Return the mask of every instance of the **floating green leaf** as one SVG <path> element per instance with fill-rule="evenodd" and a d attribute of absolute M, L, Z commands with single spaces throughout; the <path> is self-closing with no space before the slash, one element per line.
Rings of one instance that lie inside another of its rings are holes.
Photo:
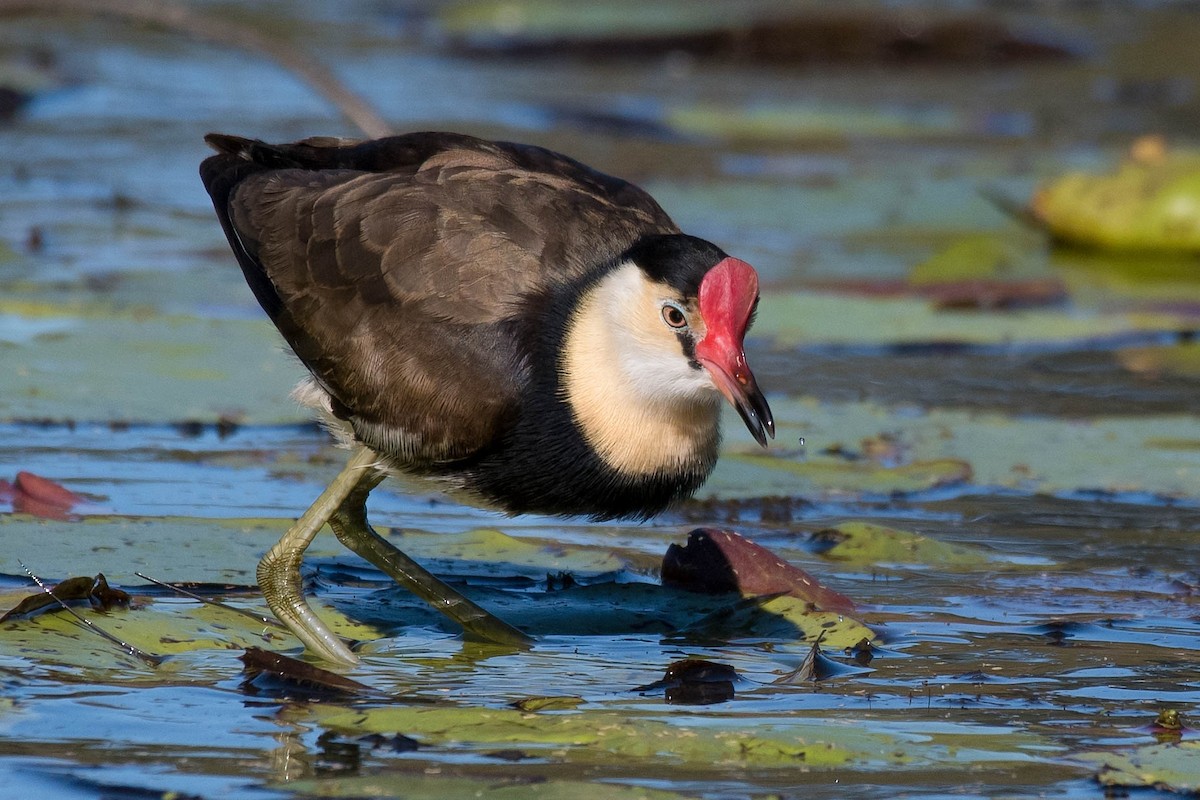
<path fill-rule="evenodd" d="M 66 523 L 20 515 L 0 515 L 0 537 L 7 545 L 0 549 L 0 571 L 20 575 L 22 561 L 36 574 L 48 580 L 57 580 L 70 574 L 104 573 L 112 583 L 141 583 L 134 573 L 142 572 L 160 580 L 253 585 L 257 560 L 288 528 L 287 520 L 249 519 L 242 520 L 159 517 L 88 516 L 79 521 Z M 337 551 L 338 546 L 332 538 L 321 540 L 314 553 Z"/>
<path fill-rule="evenodd" d="M 866 460 L 850 461 L 828 458 L 814 458 L 800 461 L 768 455 L 736 454 L 732 458 L 749 465 L 787 472 L 798 479 L 797 493 L 822 492 L 887 494 L 897 492 L 914 492 L 970 480 L 972 473 L 970 465 L 958 459 L 943 459 L 915 462 L 895 467 L 883 467 Z"/>
<path fill-rule="evenodd" d="M 780 347 L 804 345 L 868 343 L 874 345 L 923 342 L 952 342 L 968 344 L 1050 342 L 1093 339 L 1133 331 L 1188 330 L 1194 322 L 1189 314 L 1163 311 L 1142 311 L 1106 310 L 1084 315 L 1068 315 L 1049 309 L 1022 309 L 1014 311 L 939 312 L 929 300 L 911 297 L 869 298 L 822 292 L 775 293 L 764 297 L 752 334 Z"/>
<path fill-rule="evenodd" d="M 977 548 L 941 542 L 914 532 L 901 530 L 861 521 L 850 521 L 817 533 L 818 540 L 833 545 L 821 552 L 827 558 L 867 565 L 890 564 L 924 564 L 941 568 L 950 567 L 981 567 L 996 560 L 988 552 Z M 837 646 L 831 640 L 830 646 Z"/>
<path fill-rule="evenodd" d="M 1069 173 L 1039 188 L 1033 199 L 1031 209 L 1034 216 L 1057 239 L 1072 244 L 1119 251 L 1200 251 L 1200 153 L 1184 151 L 1169 152 L 1144 140 L 1135 145 L 1134 154 L 1107 174 Z"/>
<path fill-rule="evenodd" d="M 928 110 L 882 109 L 876 106 L 857 107 L 806 102 L 791 105 L 761 104 L 744 107 L 728 105 L 698 104 L 672 107 L 664 118 L 670 127 L 682 133 L 739 141 L 770 142 L 820 141 L 868 138 L 887 138 L 961 135 L 968 128 L 969 118 L 944 109 Z"/>
<path fill-rule="evenodd" d="M 1104 415 L 1098 404 L 1095 415 L 1085 418 L 1019 415 L 946 408 L 916 410 L 909 406 L 893 408 L 871 403 L 824 403 L 806 398 L 771 397 L 777 421 L 777 442 L 788 443 L 803 435 L 809 452 L 817 452 L 839 442 L 856 442 L 883 431 L 901 431 L 909 454 L 915 461 L 908 471 L 891 472 L 864 460 L 852 462 L 812 454 L 805 462 L 801 453 L 775 449 L 779 457 L 746 450 L 724 456 L 700 496 L 722 498 L 777 496 L 817 499 L 842 497 L 866 491 L 916 490 L 953 476 L 968 457 L 972 476 L 968 487 L 1006 487 L 1048 493 L 1088 490 L 1106 492 L 1146 492 L 1172 497 L 1194 497 L 1200 482 L 1200 467 L 1189 448 L 1146 447 L 1146 443 L 1192 442 L 1197 438 L 1196 418 L 1187 414 Z M 941 465 L 945 472 L 924 473 L 924 485 L 919 479 L 925 464 Z M 729 418 L 731 428 L 738 420 Z"/>
<path fill-rule="evenodd" d="M 1098 752 L 1081 754 L 1080 759 L 1100 765 L 1096 779 L 1104 786 L 1150 787 L 1188 794 L 1200 792 L 1200 741 L 1189 740 L 1178 743 L 1149 745 L 1122 752 Z"/>
<path fill-rule="evenodd" d="M 520 712 L 531 713 L 543 711 L 562 711 L 575 709 L 584 702 L 582 698 L 571 696 L 540 696 L 521 699 L 509 704 Z"/>
<path fill-rule="evenodd" d="M 837 612 L 814 611 L 808 602 L 789 596 L 782 596 L 767 600 L 749 598 L 729 603 L 686 627 L 685 632 L 691 636 L 720 639 L 774 639 L 786 642 L 813 642 L 823 635 L 822 641 L 827 647 L 836 649 L 849 648 L 865 639 L 870 641 L 876 638 L 876 633 L 857 619 Z"/>
<path fill-rule="evenodd" d="M 878 752 L 891 752 L 897 743 L 890 736 L 839 726 L 794 722 L 783 726 L 739 724 L 736 720 L 722 724 L 688 725 L 606 711 L 579 713 L 531 714 L 511 709 L 410 706 L 352 709 L 327 705 L 311 709 L 314 723 L 351 734 L 401 732 L 427 743 L 443 746 L 493 747 L 497 745 L 518 745 L 529 752 L 579 763 L 602 763 L 613 758 L 659 760 L 700 765 L 739 765 L 768 768 L 794 768 L 801 765 L 813 769 L 836 767 L 858 757 L 877 757 Z"/>
<path fill-rule="evenodd" d="M 460 769 L 457 774 L 447 774 L 439 768 L 426 775 L 420 768 L 411 770 L 391 768 L 368 775 L 323 776 L 318 779 L 287 780 L 285 790 L 305 797 L 356 800 L 367 798 L 393 798 L 402 797 L 406 800 L 440 800 L 483 797 L 493 800 L 574 800 L 585 797 L 589 800 L 680 800 L 694 795 L 674 793 L 665 789 L 623 785 L 602 781 L 586 782 L 568 777 L 530 780 L 508 774 L 492 765 L 491 770 L 481 768 L 474 770 L 480 774 L 473 778 Z"/>
<path fill-rule="evenodd" d="M 122 641 L 152 655 L 167 656 L 210 650 L 242 650 L 252 647 L 279 649 L 299 647 L 299 642 L 286 631 L 261 624 L 232 610 L 188 600 L 140 600 L 136 598 L 131 609 L 104 613 L 85 609 L 77 610 L 89 623 Z M 0 626 L 0 652 L 36 653 L 40 661 L 97 670 L 115 669 L 131 660 L 125 653 L 65 612 L 47 612 L 30 619 L 11 620 Z M 377 639 L 383 634 L 377 629 L 354 621 L 318 601 L 313 603 L 319 614 L 338 635 L 351 639 Z M 13 602 L 15 595 L 0 594 L 0 605 Z"/>
<path fill-rule="evenodd" d="M 543 577 L 549 572 L 563 571 L 582 574 L 595 574 L 617 571 L 625 564 L 609 550 L 568 547 L 543 539 L 518 539 L 493 528 L 481 528 L 455 534 L 434 533 L 412 530 L 392 530 L 388 536 L 399 549 L 422 560 L 435 570 L 437 564 L 451 562 L 456 570 L 468 569 L 476 573 L 522 574 Z"/>
<path fill-rule="evenodd" d="M 999 279 L 1046 274 L 1031 258 L 1029 252 L 1019 245 L 1018 240 L 1005 236 L 980 234 L 957 239 L 929 258 L 913 266 L 907 277 L 912 284 L 923 285 L 986 278 Z"/>
<path fill-rule="evenodd" d="M 591 37 L 621 35 L 640 38 L 663 33 L 678 33 L 717 28 L 727 21 L 731 6 L 727 3 L 647 3 L 636 0 L 618 0 L 602 3 L 563 3 L 552 0 L 521 0 L 517 2 L 490 0 L 476 0 L 452 5 L 440 14 L 438 20 L 443 30 L 456 37 L 516 37 L 523 40 L 556 39 L 585 39 Z"/>
<path fill-rule="evenodd" d="M 89 306 L 66 307 L 10 300 L 0 303 L 0 335 L 10 346 L 0 346 L 0 374 L 6 375 L 5 391 L 0 397 L 0 417 L 118 420 L 211 419 L 223 414 L 254 421 L 273 422 L 294 420 L 303 416 L 288 394 L 303 373 L 297 362 L 279 353 L 279 339 L 268 323 L 167 316 L 151 312 L 121 312 Z"/>

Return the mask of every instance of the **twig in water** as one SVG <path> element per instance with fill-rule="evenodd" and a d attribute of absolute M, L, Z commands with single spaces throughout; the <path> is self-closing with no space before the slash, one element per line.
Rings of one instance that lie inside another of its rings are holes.
<path fill-rule="evenodd" d="M 0 17 L 54 14 L 104 15 L 159 26 L 198 38 L 264 55 L 302 79 L 335 106 L 349 121 L 371 139 L 389 135 L 395 131 L 364 99 L 350 89 L 329 70 L 300 48 L 231 22 L 203 15 L 184 6 L 163 0 L 0 0 Z"/>
<path fill-rule="evenodd" d="M 239 608 L 196 594 L 178 586 L 163 582 L 139 572 L 134 572 L 135 575 L 156 585 L 170 590 L 201 603 L 213 606 L 245 616 L 259 623 L 286 631 L 286 626 L 276 620 L 246 609 Z"/>

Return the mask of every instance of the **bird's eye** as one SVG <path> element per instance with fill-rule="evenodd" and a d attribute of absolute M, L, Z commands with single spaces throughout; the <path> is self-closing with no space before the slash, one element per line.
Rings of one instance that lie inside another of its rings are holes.
<path fill-rule="evenodd" d="M 683 329 L 688 326 L 688 322 L 686 314 L 679 306 L 672 303 L 665 303 L 662 308 L 662 316 L 667 325 L 674 329 Z"/>

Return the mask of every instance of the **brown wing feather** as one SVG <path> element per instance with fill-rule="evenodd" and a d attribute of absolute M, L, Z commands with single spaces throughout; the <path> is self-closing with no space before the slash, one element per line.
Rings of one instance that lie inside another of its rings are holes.
<path fill-rule="evenodd" d="M 491 442 L 518 410 L 525 375 L 523 357 L 509 321 L 522 310 L 525 300 L 555 282 L 575 280 L 611 261 L 644 234 L 678 231 L 651 197 L 635 187 L 541 148 L 487 142 L 453 134 L 415 134 L 352 146 L 315 141 L 275 147 L 227 136 L 209 139 L 222 153 L 207 160 L 200 170 L 249 282 L 282 333 L 364 442 L 411 465 L 466 458 Z"/>

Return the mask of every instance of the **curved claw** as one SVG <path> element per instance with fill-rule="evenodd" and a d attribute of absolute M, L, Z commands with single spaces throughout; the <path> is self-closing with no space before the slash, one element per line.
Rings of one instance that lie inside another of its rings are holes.
<path fill-rule="evenodd" d="M 308 650 L 322 658 L 340 665 L 355 665 L 359 660 L 313 611 L 304 598 L 300 570 L 303 554 L 317 533 L 360 485 L 375 474 L 369 469 L 378 459 L 368 448 L 361 448 L 307 510 L 262 559 L 258 566 L 256 576 L 265 599 L 272 611 L 305 645 Z"/>
<path fill-rule="evenodd" d="M 358 664 L 358 659 L 313 611 L 304 598 L 300 573 L 302 548 L 282 547 L 283 539 L 259 563 L 256 575 L 259 586 L 267 603 L 274 615 L 296 635 L 310 652 L 324 659 L 338 664 L 352 666 Z"/>

